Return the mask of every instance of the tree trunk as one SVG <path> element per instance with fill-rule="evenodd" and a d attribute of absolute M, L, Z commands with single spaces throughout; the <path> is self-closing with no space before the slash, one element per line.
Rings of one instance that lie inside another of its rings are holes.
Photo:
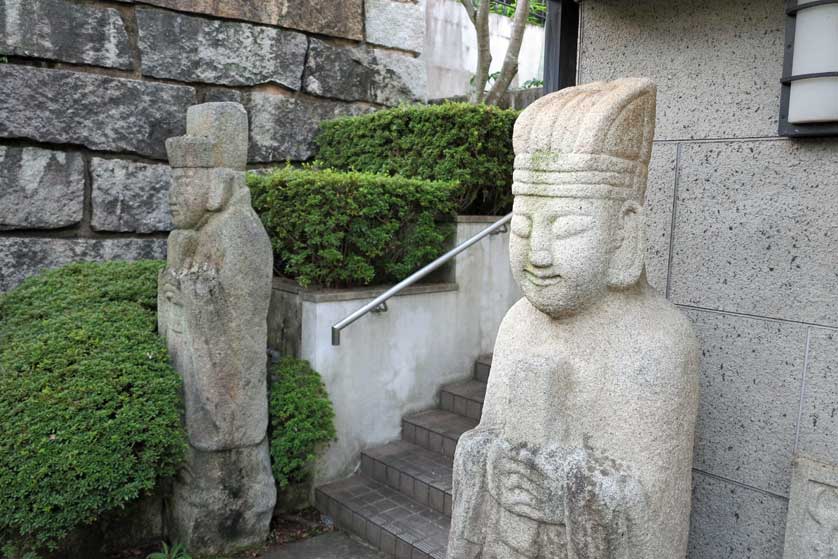
<path fill-rule="evenodd" d="M 518 0 L 513 21 L 513 29 L 509 44 L 500 73 L 489 93 L 485 103 L 496 105 L 507 91 L 511 82 L 518 71 L 518 59 L 529 14 L 529 0 Z M 488 0 L 483 1 L 488 3 Z"/>
<path fill-rule="evenodd" d="M 489 13 L 490 11 L 490 0 L 480 0 L 479 6 L 473 19 L 477 34 L 478 50 L 478 58 L 476 71 L 470 99 L 471 103 L 482 103 L 485 96 L 485 90 L 489 75 L 489 71 L 492 59 L 490 47 Z M 463 2 L 471 2 L 471 0 L 463 0 Z"/>

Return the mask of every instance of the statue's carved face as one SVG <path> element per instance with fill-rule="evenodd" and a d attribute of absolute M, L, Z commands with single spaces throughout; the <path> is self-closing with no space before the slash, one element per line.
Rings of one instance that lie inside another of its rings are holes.
<path fill-rule="evenodd" d="M 518 195 L 514 201 L 510 241 L 510 260 L 513 276 L 527 298 L 536 308 L 553 317 L 568 316 L 602 297 L 608 288 L 609 263 L 614 249 L 612 238 L 614 223 L 619 213 L 619 203 L 604 199 L 565 198 Z"/>
<path fill-rule="evenodd" d="M 175 168 L 173 172 L 173 186 L 169 195 L 170 208 L 174 225 L 176 229 L 195 229 L 207 213 L 208 199 L 208 189 L 210 185 L 206 184 L 209 177 L 202 173 L 203 169 Z"/>

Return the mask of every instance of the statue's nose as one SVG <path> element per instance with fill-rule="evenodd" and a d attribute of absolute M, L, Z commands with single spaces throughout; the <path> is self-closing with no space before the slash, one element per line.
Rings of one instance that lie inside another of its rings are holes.
<path fill-rule="evenodd" d="M 547 267 L 552 266 L 553 262 L 552 253 L 547 250 L 535 250 L 531 252 L 530 258 L 530 262 L 533 266 L 538 267 Z"/>

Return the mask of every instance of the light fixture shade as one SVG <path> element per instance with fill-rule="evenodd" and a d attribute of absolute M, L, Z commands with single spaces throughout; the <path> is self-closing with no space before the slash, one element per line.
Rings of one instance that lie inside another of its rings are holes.
<path fill-rule="evenodd" d="M 838 3 L 823 3 L 816 0 L 799 0 L 797 6 L 794 39 L 794 49 L 788 113 L 788 122 L 794 124 L 838 122 Z"/>

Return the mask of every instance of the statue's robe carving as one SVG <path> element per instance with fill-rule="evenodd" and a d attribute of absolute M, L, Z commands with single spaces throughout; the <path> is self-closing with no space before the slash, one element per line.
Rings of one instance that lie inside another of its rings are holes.
<path fill-rule="evenodd" d="M 235 103 L 211 103 L 190 107 L 187 116 L 187 135 L 166 141 L 175 183 L 169 196 L 175 230 L 169 235 L 167 265 L 158 278 L 158 328 L 169 349 L 173 364 L 183 377 L 186 430 L 189 442 L 186 461 L 173 484 L 173 494 L 167 507 L 167 531 L 172 540 L 186 545 L 191 552 L 205 555 L 230 553 L 265 542 L 276 499 L 276 486 L 271 472 L 267 433 L 267 317 L 272 277 L 272 253 L 268 236 L 252 208 L 244 174 L 247 157 L 247 114 L 242 106 Z"/>
<path fill-rule="evenodd" d="M 674 306 L 647 285 L 643 272 L 642 205 L 654 120 L 654 86 L 646 80 L 625 80 L 591 84 L 542 98 L 523 113 L 516 124 L 515 201 L 510 250 L 513 273 L 525 295 L 506 315 L 499 330 L 480 426 L 460 437 L 455 457 L 453 509 L 447 559 L 682 559 L 686 555 L 690 505 L 692 452 L 697 403 L 698 346 L 689 322 Z"/>

